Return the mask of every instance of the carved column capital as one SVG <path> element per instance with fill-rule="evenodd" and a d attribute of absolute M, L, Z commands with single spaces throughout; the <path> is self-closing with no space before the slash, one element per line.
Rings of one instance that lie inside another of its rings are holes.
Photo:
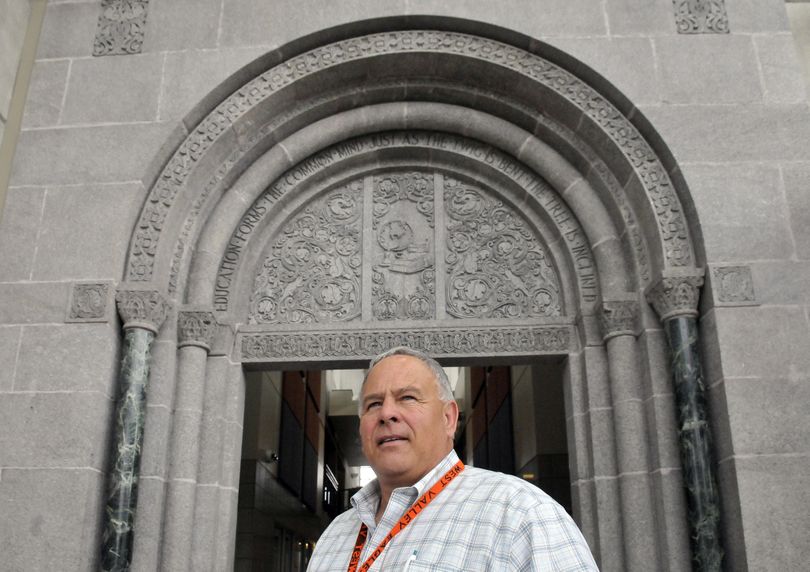
<path fill-rule="evenodd" d="M 199 309 L 184 309 L 179 312 L 178 317 L 178 347 L 191 346 L 201 347 L 207 351 L 210 351 L 217 324 L 213 312 Z"/>
<path fill-rule="evenodd" d="M 677 316 L 697 316 L 700 291 L 705 281 L 701 270 L 699 273 L 668 276 L 663 277 L 649 288 L 646 294 L 647 299 L 658 314 L 662 322 Z"/>
<path fill-rule="evenodd" d="M 606 300 L 602 302 L 602 310 L 600 314 L 600 320 L 603 338 L 605 342 L 610 339 L 622 335 L 635 335 L 637 328 L 639 312 L 639 305 L 636 299 L 630 300 Z"/>
<path fill-rule="evenodd" d="M 159 291 L 147 289 L 123 286 L 119 288 L 116 294 L 116 300 L 117 310 L 124 322 L 123 329 L 141 328 L 157 334 L 168 314 L 169 305 L 166 299 Z"/>

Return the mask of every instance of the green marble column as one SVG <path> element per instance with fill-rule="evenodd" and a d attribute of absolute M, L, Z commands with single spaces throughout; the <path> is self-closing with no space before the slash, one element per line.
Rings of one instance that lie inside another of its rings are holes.
<path fill-rule="evenodd" d="M 149 379 L 149 366 L 151 346 L 159 327 L 165 319 L 167 308 L 163 298 L 157 291 L 139 290 L 119 290 L 116 298 L 119 312 L 124 320 L 124 338 L 119 376 L 119 392 L 113 429 L 113 446 L 108 476 L 107 492 L 102 539 L 100 571 L 109 572 L 127 571 L 130 567 L 134 538 L 134 523 L 137 505 L 138 481 L 144 430 L 146 403 L 146 391 Z"/>
<path fill-rule="evenodd" d="M 669 348 L 671 370 L 678 416 L 679 440 L 691 535 L 693 569 L 699 572 L 722 571 L 723 553 L 720 536 L 721 509 L 716 482 L 712 445 L 706 402 L 706 390 L 701 365 L 697 319 L 697 303 L 703 280 L 701 275 L 663 279 L 649 294 L 652 303 L 661 317 Z"/>

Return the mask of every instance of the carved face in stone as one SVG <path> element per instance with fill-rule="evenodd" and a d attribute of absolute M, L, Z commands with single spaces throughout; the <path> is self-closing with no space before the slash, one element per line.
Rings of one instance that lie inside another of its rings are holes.
<path fill-rule="evenodd" d="M 455 401 L 441 402 L 438 385 L 430 369 L 418 358 L 405 355 L 394 355 L 381 360 L 371 371 L 363 387 L 361 398 L 360 434 L 364 453 L 379 479 L 381 486 L 393 488 L 413 485 L 451 451 L 458 417 L 458 408 Z"/>

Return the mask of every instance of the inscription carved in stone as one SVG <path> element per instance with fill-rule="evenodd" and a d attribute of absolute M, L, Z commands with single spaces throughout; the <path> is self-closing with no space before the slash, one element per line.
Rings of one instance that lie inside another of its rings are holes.
<path fill-rule="evenodd" d="M 748 305 L 756 302 L 750 266 L 716 266 L 711 268 L 712 283 L 712 287 L 717 302 L 728 304 L 741 304 Z"/>
<path fill-rule="evenodd" d="M 729 27 L 724 0 L 673 0 L 678 33 L 683 34 L 729 33 Z"/>
<path fill-rule="evenodd" d="M 373 330 L 305 333 L 241 334 L 241 361 L 258 361 L 266 359 L 296 359 L 334 357 L 359 358 L 372 357 L 396 346 L 405 345 L 432 355 L 463 355 L 513 353 L 532 354 L 566 352 L 571 350 L 572 336 L 570 326 L 548 326 L 543 327 L 459 329 L 434 329 L 399 331 L 377 331 Z"/>
<path fill-rule="evenodd" d="M 445 181 L 444 202 L 446 215 L 447 313 L 458 318 L 522 318 L 544 316 L 557 316 L 561 315 L 560 292 L 557 276 L 543 247 L 525 220 L 502 202 L 488 197 L 483 190 L 448 177 Z"/>
<path fill-rule="evenodd" d="M 141 53 L 146 24 L 148 0 L 102 0 L 102 6 L 93 47 L 93 56 L 99 56 L 136 54 Z"/>
<path fill-rule="evenodd" d="M 416 50 L 448 53 L 484 59 L 509 68 L 542 84 L 568 100 L 604 131 L 617 145 L 634 167 L 655 209 L 658 227 L 663 237 L 666 260 L 670 266 L 688 266 L 692 261 L 691 247 L 679 202 L 666 171 L 648 144 L 628 119 L 596 91 L 572 74 L 537 56 L 516 48 L 487 39 L 447 32 L 411 30 L 354 38 L 318 48 L 282 63 L 244 85 L 207 116 L 179 147 L 150 191 L 148 202 L 141 214 L 129 256 L 128 281 L 149 281 L 154 273 L 154 258 L 163 223 L 180 189 L 185 185 L 189 175 L 214 142 L 245 114 L 262 101 L 280 89 L 301 78 L 346 61 L 387 53 L 404 53 Z M 235 164 L 239 158 L 231 156 L 229 162 Z"/>
<path fill-rule="evenodd" d="M 106 321 L 107 317 L 107 311 L 109 304 L 111 285 L 106 283 L 77 283 L 73 287 L 67 321 L 70 322 L 83 322 Z"/>
<path fill-rule="evenodd" d="M 362 225 L 362 181 L 356 181 L 332 191 L 307 207 L 284 226 L 276 239 L 255 280 L 250 306 L 250 323 L 304 323 L 334 321 L 349 321 L 361 317 L 361 285 L 360 278 L 362 259 L 361 229 Z"/>
<path fill-rule="evenodd" d="M 373 177 L 373 226 L 374 238 L 372 276 L 372 307 L 375 320 L 389 320 L 400 319 L 423 320 L 435 318 L 434 209 L 434 177 L 432 173 L 414 172 L 394 173 Z"/>

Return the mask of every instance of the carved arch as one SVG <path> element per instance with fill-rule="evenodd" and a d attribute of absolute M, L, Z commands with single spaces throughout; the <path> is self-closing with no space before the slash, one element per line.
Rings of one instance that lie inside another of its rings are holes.
<path fill-rule="evenodd" d="M 404 29 L 346 38 L 299 53 L 255 75 L 193 126 L 152 186 L 132 237 L 125 278 L 132 282 L 149 281 L 166 287 L 172 295 L 192 303 L 211 303 L 210 295 L 201 295 L 223 253 L 224 239 L 255 197 L 239 194 L 242 187 L 250 194 L 270 181 L 251 181 L 255 164 L 272 165 L 268 170 L 280 174 L 332 143 L 379 130 L 381 121 L 393 128 L 412 127 L 425 120 L 425 108 L 454 104 L 443 117 L 427 112 L 446 132 L 473 136 L 527 165 L 557 189 L 585 228 L 597 212 L 600 220 L 594 224 L 608 230 L 609 240 L 600 234 L 591 243 L 595 250 L 612 248 L 617 254 L 605 258 L 627 264 L 624 277 L 611 272 L 613 264 L 600 264 L 601 287 L 607 291 L 636 291 L 669 269 L 695 266 L 696 256 L 681 200 L 664 163 L 640 129 L 647 128 L 635 112 L 630 119 L 613 93 L 609 98 L 559 63 L 559 54 L 535 44 L 526 49 L 488 38 L 450 31 Z M 321 131 L 317 141 L 307 133 L 313 129 Z M 230 217 L 214 216 L 231 208 Z"/>

